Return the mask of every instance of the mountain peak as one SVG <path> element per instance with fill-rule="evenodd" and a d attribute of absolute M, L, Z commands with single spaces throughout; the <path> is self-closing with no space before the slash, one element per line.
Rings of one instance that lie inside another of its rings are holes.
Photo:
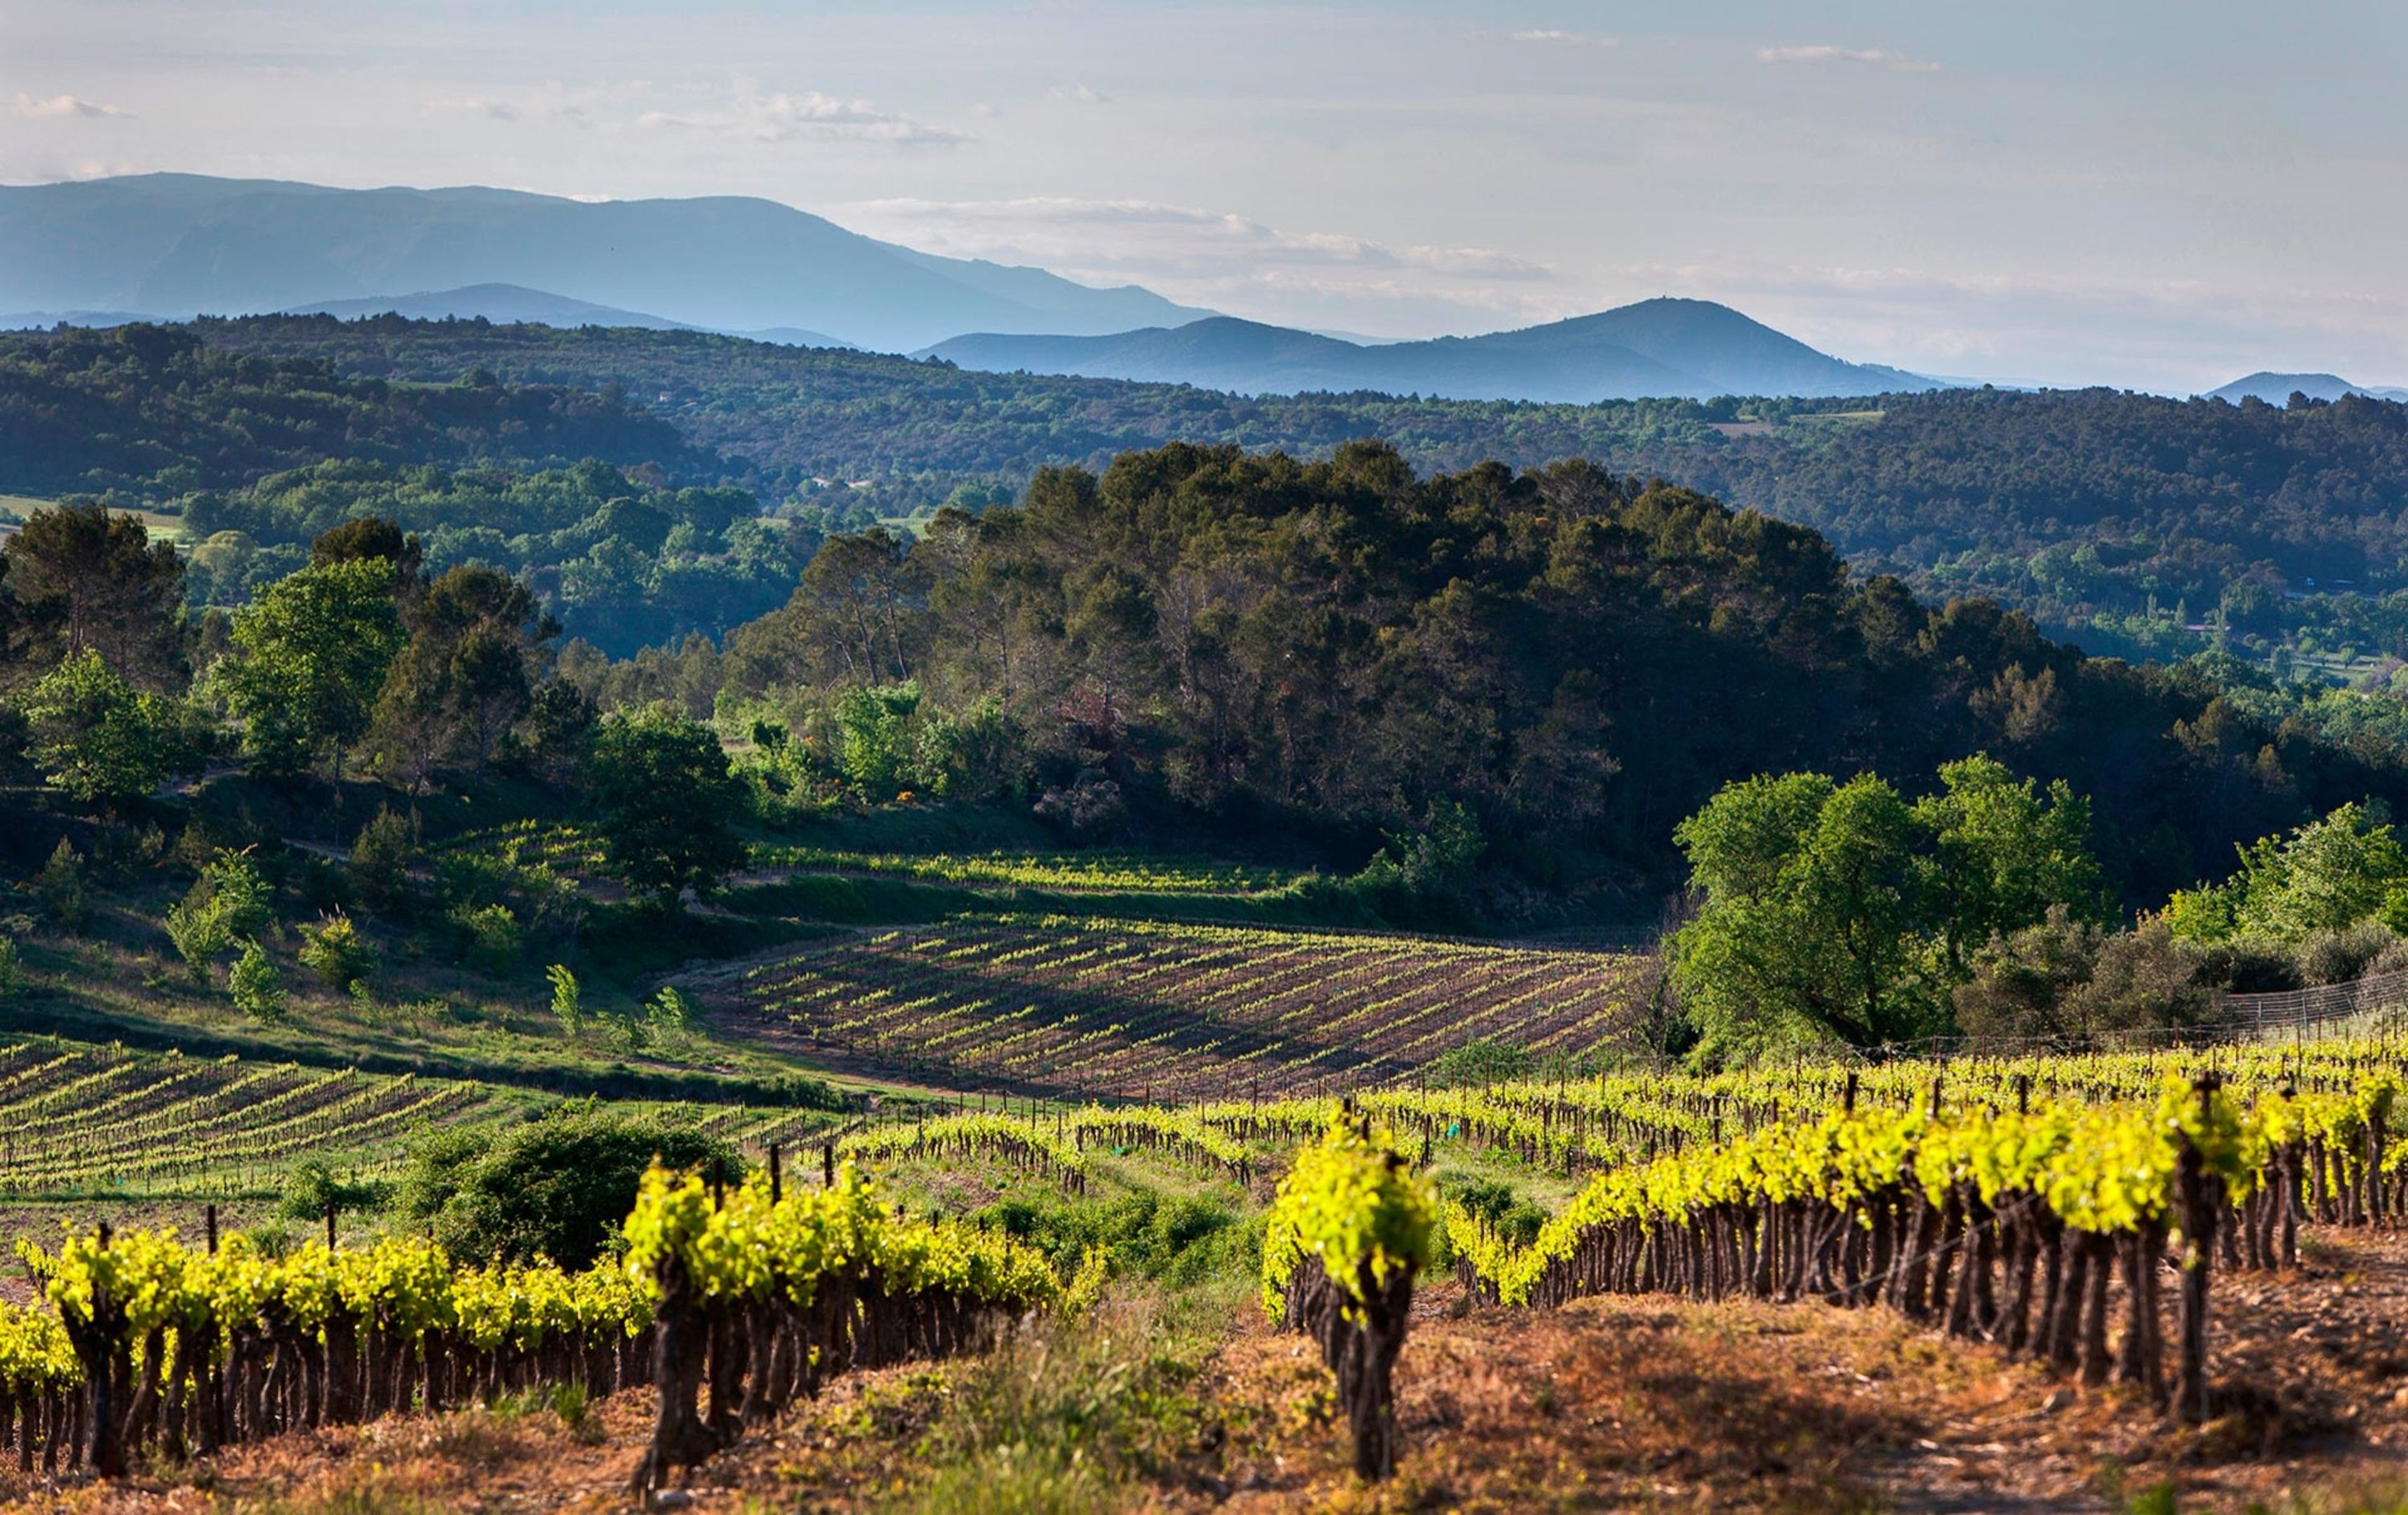
<path fill-rule="evenodd" d="M 985 332 L 951 339 L 926 350 L 965 367 L 1184 383 L 1250 393 L 1372 391 L 1463 399 L 1503 399 L 1584 403 L 1612 398 L 1734 394 L 1867 394 L 1939 387 L 1933 381 L 1889 368 L 1843 363 L 1714 301 L 1665 297 L 1567 320 L 1483 336 L 1365 346 L 1311 333 L 1225 317 L 1094 337 L 1021 336 Z"/>

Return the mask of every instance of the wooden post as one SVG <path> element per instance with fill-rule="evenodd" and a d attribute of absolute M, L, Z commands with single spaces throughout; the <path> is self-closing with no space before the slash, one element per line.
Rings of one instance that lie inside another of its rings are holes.
<path fill-rule="evenodd" d="M 218 1217 L 216 1205 L 212 1202 L 207 1205 L 205 1210 L 205 1225 L 208 1254 L 214 1256 L 218 1251 Z"/>
<path fill-rule="evenodd" d="M 781 1202 L 782 1197 L 781 1144 L 772 1141 L 768 1149 L 770 1186 L 770 1197 L 773 1206 Z"/>
<path fill-rule="evenodd" d="M 325 1210 L 325 1219 L 327 1248 L 331 1254 L 337 1248 L 337 1206 L 329 1201 Z"/>

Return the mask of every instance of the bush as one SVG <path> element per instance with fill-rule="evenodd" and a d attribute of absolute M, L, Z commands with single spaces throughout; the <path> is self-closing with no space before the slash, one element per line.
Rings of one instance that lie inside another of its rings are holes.
<path fill-rule="evenodd" d="M 1991 940 L 1971 954 L 1972 979 L 1954 989 L 1953 1003 L 1959 1031 L 1984 1041 L 2006 1041 L 2075 1035 L 2080 1031 L 2071 1001 L 2075 991 L 2090 980 L 2103 935 L 2096 925 L 2075 920 L 2060 906 L 2042 923 Z"/>
<path fill-rule="evenodd" d="M 375 911 L 392 911 L 408 903 L 408 871 L 420 855 L 420 823 L 414 810 L 408 818 L 382 807 L 355 837 L 349 865 L 352 884 L 363 903 Z"/>
<path fill-rule="evenodd" d="M 629 1117 L 597 1110 L 588 1102 L 574 1102 L 530 1122 L 499 1131 L 455 1128 L 432 1134 L 413 1146 L 398 1195 L 401 1210 L 411 1222 L 433 1222 L 434 1235 L 458 1258 L 529 1262 L 544 1256 L 571 1270 L 587 1266 L 609 1251 L 632 1208 L 641 1175 L 655 1157 L 671 1168 L 705 1171 L 719 1164 L 730 1184 L 741 1177 L 742 1161 L 731 1144 L 660 1116 Z"/>
<path fill-rule="evenodd" d="M 270 1022 L 281 1019 L 286 1007 L 286 993 L 279 972 L 256 940 L 247 942 L 230 975 L 229 986 L 234 1005 L 240 1012 L 255 1020 Z"/>
<path fill-rule="evenodd" d="M 523 940 L 523 931 L 516 918 L 506 906 L 492 905 L 481 908 L 457 907 L 447 917 L 460 934 L 462 957 L 469 964 L 490 974 L 505 974 L 516 965 Z"/>
<path fill-rule="evenodd" d="M 580 988 L 573 973 L 563 965 L 552 964 L 545 971 L 552 987 L 552 1008 L 566 1036 L 572 1038 L 577 1037 L 584 1028 Z"/>
<path fill-rule="evenodd" d="M 2150 919 L 2131 931 L 2108 936 L 2100 944 L 2090 979 L 2072 995 L 2075 1012 L 2084 1028 L 2093 1032 L 2186 1027 L 2202 1023 L 2214 1008 L 2214 992 L 2201 981 L 2200 958 L 2162 922 Z"/>
<path fill-rule="evenodd" d="M 22 987 L 25 980 L 21 952 L 15 938 L 7 936 L 0 936 L 0 1000 L 11 997 Z"/>
<path fill-rule="evenodd" d="M 383 1180 L 349 1176 L 339 1178 L 322 1159 L 311 1158 L 301 1162 L 278 1204 L 277 1216 L 293 1221 L 322 1221 L 330 1208 L 337 1214 L 380 1210 L 390 1199 L 392 1186 Z"/>
<path fill-rule="evenodd" d="M 323 919 L 317 926 L 303 924 L 299 929 L 304 943 L 297 957 L 327 988 L 348 994 L 375 968 L 375 953 L 348 916 L 338 912 Z"/>
<path fill-rule="evenodd" d="M 165 930 L 197 982 L 205 982 L 210 965 L 241 939 L 254 936 L 270 923 L 270 890 L 247 852 L 222 852 L 203 868 L 201 877 L 165 918 Z"/>
<path fill-rule="evenodd" d="M 2365 974 L 2369 966 L 2400 940 L 2391 928 L 2381 921 L 2368 920 L 2340 930 L 2321 931 L 2312 934 L 2299 947 L 2296 959 L 2300 978 L 2309 985 L 2329 985 L 2353 981 Z"/>
<path fill-rule="evenodd" d="M 36 879 L 36 895 L 43 915 L 60 928 L 79 935 L 90 925 L 92 913 L 88 865 L 67 838 L 63 836 Z"/>

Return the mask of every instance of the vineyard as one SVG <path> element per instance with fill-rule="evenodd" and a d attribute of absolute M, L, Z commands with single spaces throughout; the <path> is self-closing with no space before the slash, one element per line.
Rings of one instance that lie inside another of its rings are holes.
<path fill-rule="evenodd" d="M 1477 946 L 1412 938 L 1046 918 L 985 921 L 865 934 L 772 964 L 690 978 L 724 1031 L 814 1060 L 933 1083 L 1043 1093 L 1175 1098 L 1242 1089 L 1268 1094 L 1393 1083 L 1449 1049 L 1485 1039 L 1542 1053 L 1581 1054 L 1615 1041 L 1640 1014 L 1655 986 L 1649 963 L 1628 956 Z"/>
<path fill-rule="evenodd" d="M 660 1412 L 619 1476 L 652 1489 L 747 1444 L 756 1429 L 855 1368 L 981 1350 L 1030 1308 L 1088 1309 L 1116 1267 L 1109 1240 L 1039 1252 L 1016 1239 L 1039 1193 L 1109 1212 L 1159 1185 L 1262 1218 L 1258 1290 L 1268 1319 L 1310 1336 L 1333 1377 L 1357 1473 L 1406 1476 L 1431 1428 L 1395 1408 L 1422 1371 L 1414 1281 L 1487 1307 L 1462 1329 L 1623 1294 L 1879 1313 L 2092 1392 L 2116 1388 L 2118 1409 L 2198 1426 L 2257 1394 L 2222 1350 L 2242 1312 L 2297 1287 L 2321 1236 L 2376 1235 L 2408 1218 L 2408 1147 L 2392 1129 L 2408 1059 L 2385 1040 L 2087 1055 L 1766 1067 L 1705 1076 L 1643 1071 L 1427 1089 L 1332 1075 L 1332 1092 L 1222 1089 L 1109 1105 L 972 1095 L 904 1101 L 832 1129 L 811 1113 L 690 1106 L 683 1116 L 756 1152 L 781 1148 L 795 1162 L 761 1165 L 738 1185 L 656 1174 L 624 1227 L 625 1250 L 585 1273 L 460 1261 L 405 1233 L 266 1256 L 239 1232 L 215 1251 L 154 1230 L 78 1231 L 25 1253 L 42 1302 L 0 1310 L 0 1437 L 25 1467 L 119 1466 L 405 1410 L 482 1403 L 555 1384 L 595 1395 L 638 1390 Z M 64 1185 L 74 1151 L 150 1183 L 210 1192 L 203 1166 L 139 1165 L 145 1146 L 221 1165 L 299 1146 L 369 1154 L 428 1124 L 512 1116 L 495 1090 L 24 1041 L 0 1049 L 0 1093 L 28 1181 Z M 1076 954 L 1082 943 L 1027 927 L 1016 944 Z M 1518 1228 L 1504 1212 L 1535 1197 L 1543 1210 Z M 1143 932 L 1109 938 L 1142 964 Z"/>
<path fill-rule="evenodd" d="M 316 1068 L 229 1057 L 206 1059 L 39 1038 L 0 1043 L 0 1203 L 67 1200 L 212 1200 L 276 1195 L 304 1158 L 361 1177 L 389 1177 L 400 1168 L 409 1139 L 436 1126 L 504 1122 L 526 1116 L 538 1097 L 501 1085 Z M 826 1113 L 762 1106 L 623 1102 L 629 1111 L 670 1114 L 681 1123 L 756 1154 L 778 1143 L 794 1144 L 830 1124 Z"/>

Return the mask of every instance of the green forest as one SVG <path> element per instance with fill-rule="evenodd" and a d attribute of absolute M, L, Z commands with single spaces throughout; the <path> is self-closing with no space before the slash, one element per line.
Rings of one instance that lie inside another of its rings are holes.
<path fill-rule="evenodd" d="M 1104 469 L 1118 453 L 1179 441 L 1325 458 L 1348 440 L 1382 437 L 1419 470 L 1459 471 L 1492 458 L 1526 469 L 1577 455 L 1621 474 L 1661 479 L 1822 531 L 1859 569 L 1898 574 L 1926 598 L 1989 595 L 2091 650 L 2162 661 L 2227 650 L 2278 676 L 2386 680 L 2408 644 L 2401 521 L 2408 504 L 2408 407 L 2365 397 L 2286 407 L 2170 399 L 2102 390 L 2029 393 L 1974 389 L 1850 400 L 1627 401 L 1574 406 L 1426 400 L 1367 394 L 1244 397 L 1168 385 L 971 372 L 878 354 L 776 346 L 703 333 L 264 316 L 152 330 L 0 337 L 0 493 L 105 493 L 121 505 L 168 506 L 194 493 L 241 491 L 280 471 L 329 460 L 522 472 L 598 459 L 666 485 L 745 488 L 773 515 L 838 532 L 1013 495 L 1048 465 Z M 751 546 L 705 542 L 640 571 L 668 577 L 757 560 Z M 714 623 L 674 608 L 677 588 L 612 591 L 678 635 Z M 420 530 L 398 489 L 373 504 Z M 514 565 L 531 568 L 551 544 L 527 542 Z M 512 487 L 486 477 L 465 488 L 488 494 Z"/>

